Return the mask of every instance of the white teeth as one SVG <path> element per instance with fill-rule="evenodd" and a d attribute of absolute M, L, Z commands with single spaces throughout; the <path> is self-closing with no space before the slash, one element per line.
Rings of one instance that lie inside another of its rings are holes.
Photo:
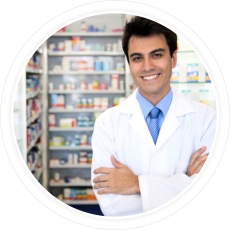
<path fill-rule="evenodd" d="M 147 76 L 142 78 L 145 79 L 150 80 L 155 78 L 158 77 L 158 73 L 157 75 Z"/>

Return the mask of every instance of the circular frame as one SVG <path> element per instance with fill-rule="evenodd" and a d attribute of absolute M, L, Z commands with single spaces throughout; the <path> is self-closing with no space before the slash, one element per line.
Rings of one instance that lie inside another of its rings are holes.
<path fill-rule="evenodd" d="M 229 122 L 229 106 L 226 112 L 226 105 L 229 105 L 227 91 L 224 79 L 220 70 L 213 56 L 209 50 L 199 37 L 188 27 L 176 18 L 158 9 L 151 6 L 129 1 L 101 1 L 83 5 L 64 12 L 51 20 L 41 27 L 25 44 L 17 55 L 12 65 L 4 85 L 1 107 L 1 118 L 0 122 L 3 139 L 7 154 L 12 165 L 20 180 L 36 199 L 52 211 L 66 219 L 83 225 L 95 228 L 118 229 L 134 228 L 143 226 L 157 222 L 171 215 L 179 210 L 191 201 L 204 187 L 210 179 L 215 171 L 222 157 L 228 136 Z M 102 217 L 86 213 L 72 208 L 57 199 L 38 183 L 28 169 L 19 151 L 15 137 L 12 117 L 13 99 L 14 92 L 17 85 L 11 82 L 17 83 L 21 76 L 17 73 L 21 73 L 29 59 L 39 46 L 44 43 L 47 39 L 59 29 L 75 21 L 88 17 L 100 14 L 108 14 L 110 13 L 117 13 L 137 15 L 145 17 L 158 22 L 164 25 L 174 31 L 181 36 L 183 36 L 190 46 L 194 49 L 208 71 L 215 87 L 217 99 L 217 130 L 214 143 L 207 162 L 199 174 L 188 187 L 172 200 L 156 209 L 146 212 L 142 214 L 124 217 Z"/>

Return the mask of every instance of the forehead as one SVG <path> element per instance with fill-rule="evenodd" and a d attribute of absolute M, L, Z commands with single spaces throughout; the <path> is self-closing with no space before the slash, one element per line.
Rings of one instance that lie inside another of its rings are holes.
<path fill-rule="evenodd" d="M 163 34 L 158 34 L 160 35 L 153 35 L 146 37 L 140 37 L 133 35 L 130 37 L 128 47 L 128 53 L 134 52 L 138 52 L 150 50 L 153 51 L 151 50 L 162 48 L 168 50 L 169 50 L 165 37 Z"/>

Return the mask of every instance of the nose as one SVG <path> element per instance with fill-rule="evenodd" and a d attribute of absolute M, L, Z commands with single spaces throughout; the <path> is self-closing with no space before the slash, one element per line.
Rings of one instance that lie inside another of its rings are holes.
<path fill-rule="evenodd" d="M 154 70 L 155 66 L 154 68 L 154 64 L 153 61 L 149 58 L 145 58 L 142 63 L 143 63 L 142 70 L 143 71 L 147 72 L 153 70 Z"/>

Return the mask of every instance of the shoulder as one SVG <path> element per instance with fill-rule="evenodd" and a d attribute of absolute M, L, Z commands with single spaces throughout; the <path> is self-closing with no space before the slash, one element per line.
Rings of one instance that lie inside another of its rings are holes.
<path fill-rule="evenodd" d="M 94 131 L 101 129 L 111 129 L 111 128 L 113 125 L 115 119 L 114 118 L 114 107 L 108 109 L 107 110 L 99 115 L 96 119 L 94 126 Z"/>
<path fill-rule="evenodd" d="M 212 120 L 216 119 L 216 110 L 215 110 L 209 106 L 200 102 L 198 102 L 190 100 L 187 99 L 188 103 L 190 103 L 196 111 L 197 112 L 192 115 L 196 117 L 196 119 L 200 119 L 205 122 L 205 121 Z"/>

